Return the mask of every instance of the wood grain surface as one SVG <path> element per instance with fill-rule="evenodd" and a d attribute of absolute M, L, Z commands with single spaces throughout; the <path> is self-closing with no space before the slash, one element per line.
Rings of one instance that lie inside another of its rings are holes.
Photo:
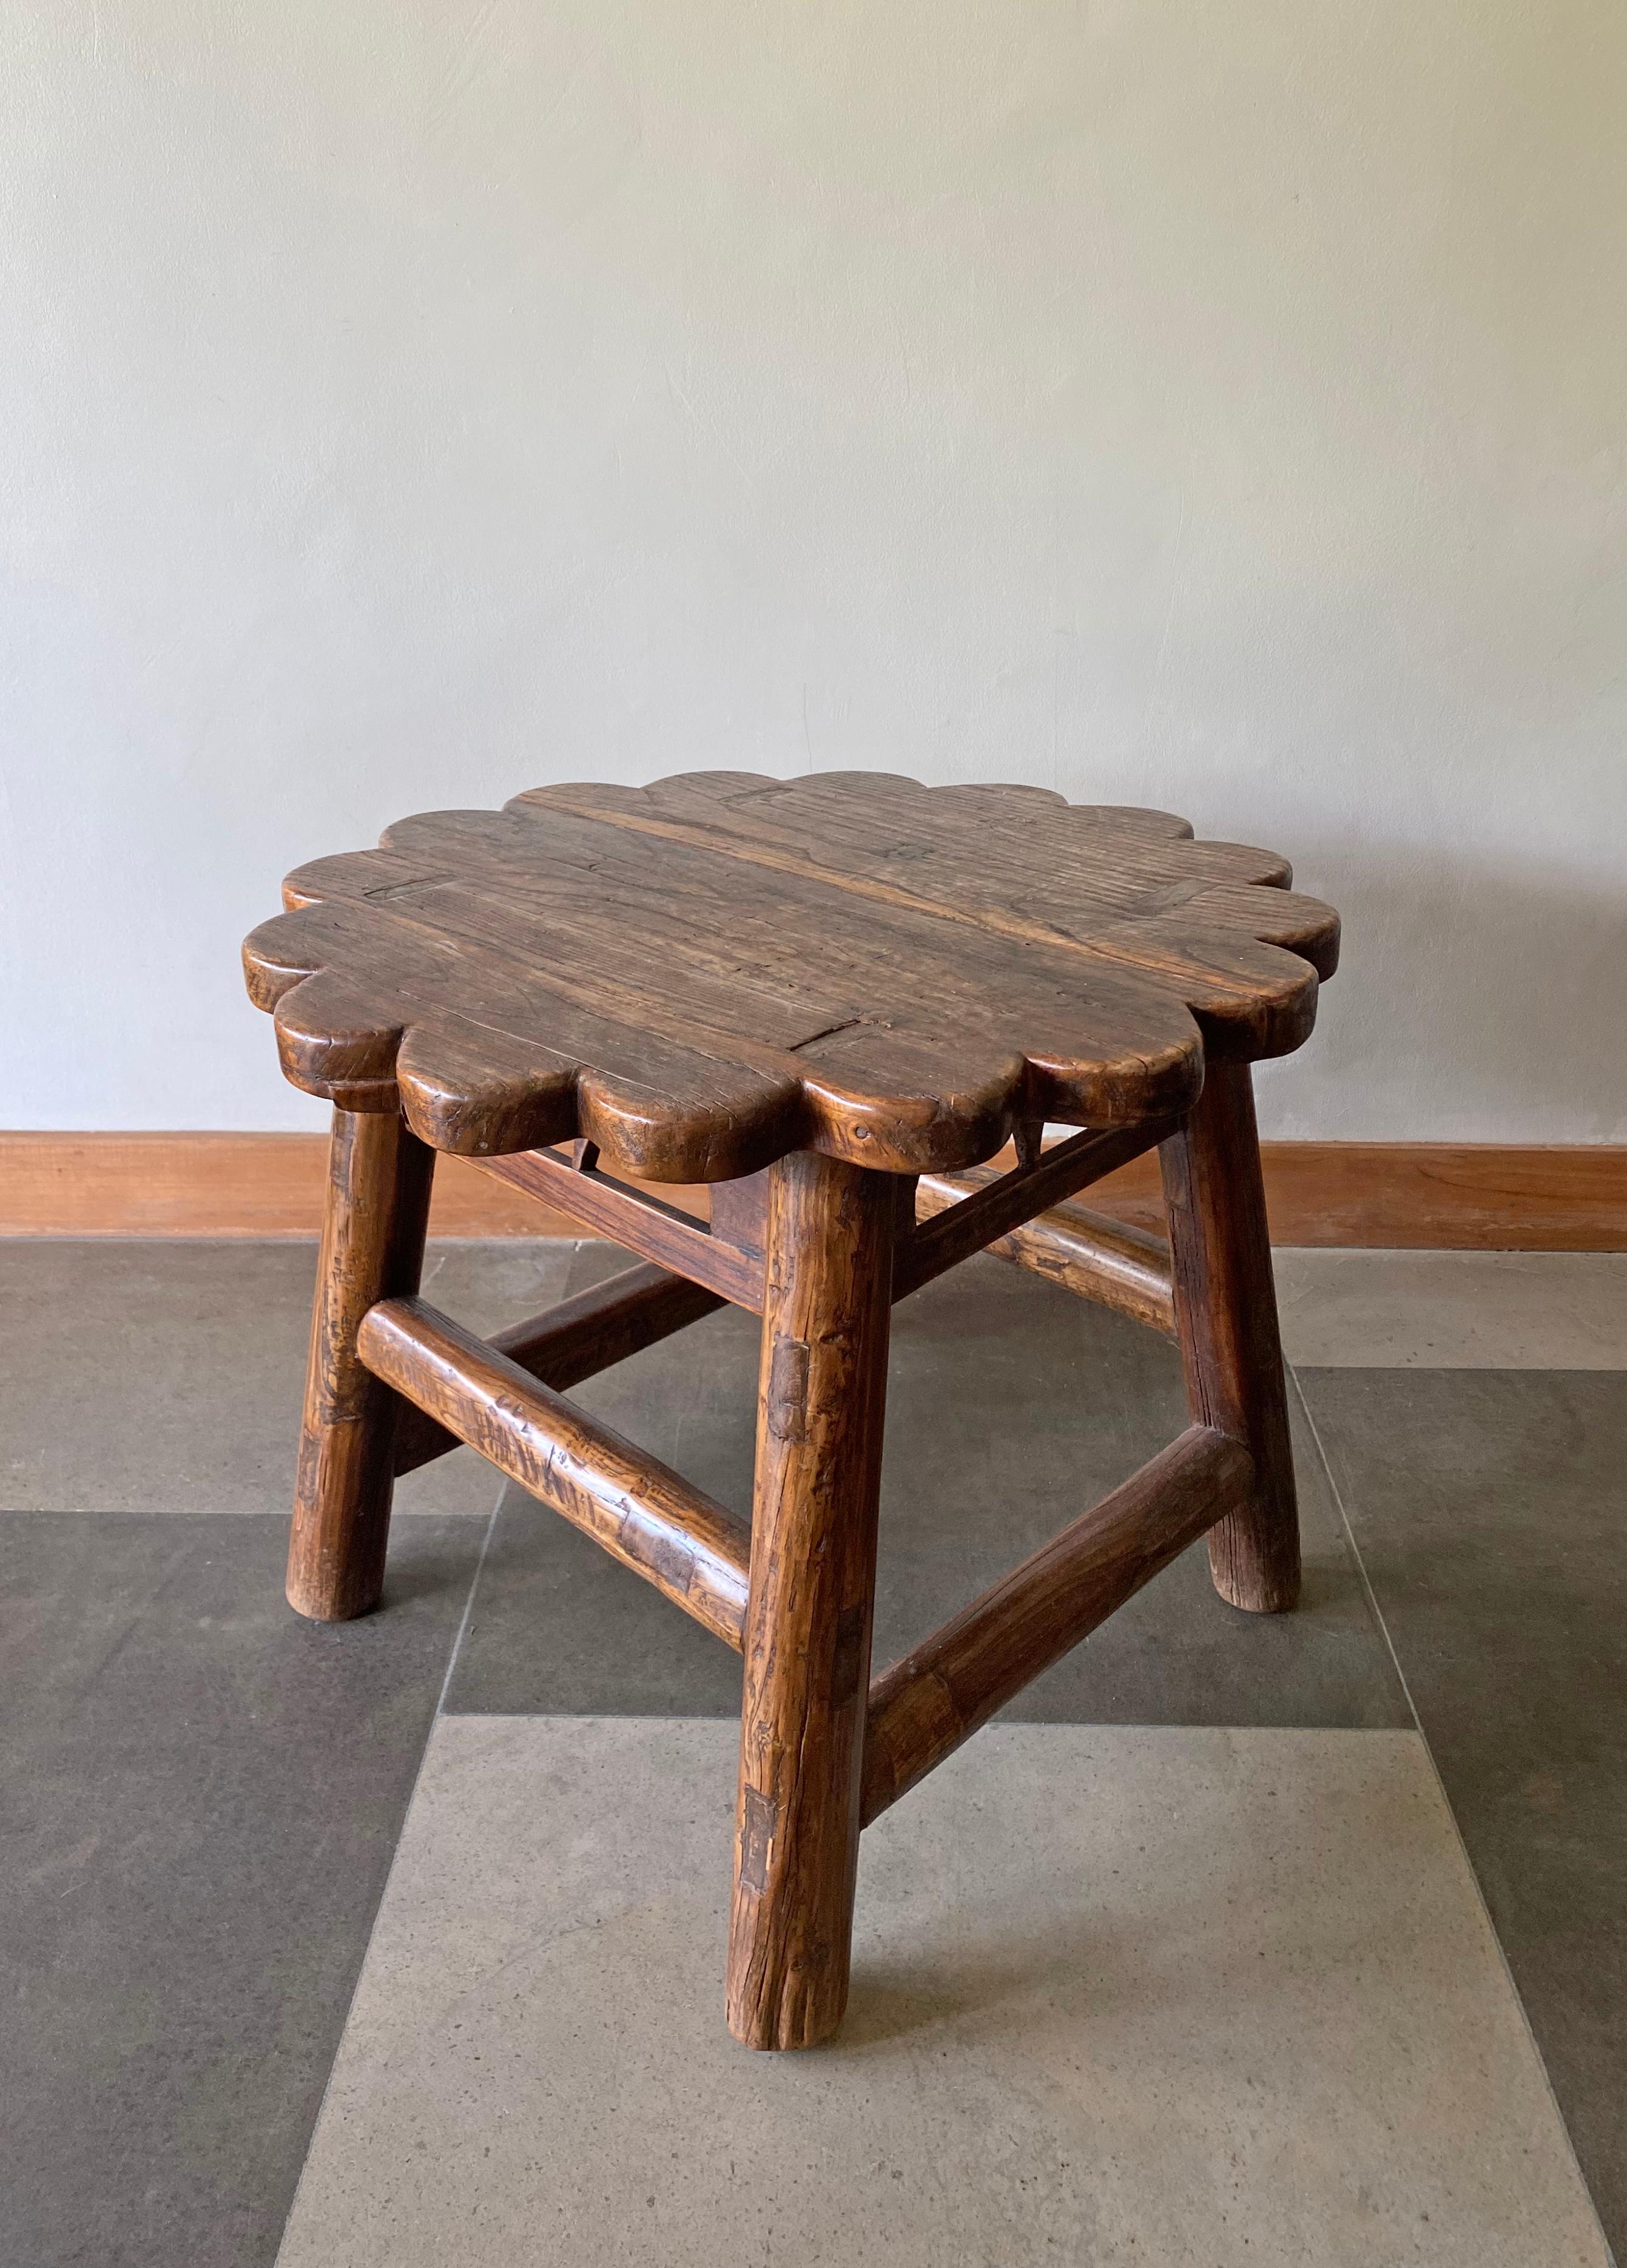
<path fill-rule="evenodd" d="M 1253 1483 L 1249 1458 L 1240 1445 L 1209 1429 L 1194 1427 L 875 1680 L 871 1689 L 863 1776 L 863 1818 L 866 1824 L 915 1785 L 1034 1679 L 1096 1628 L 1193 1541 L 1241 1502 Z"/>
<path fill-rule="evenodd" d="M 970 1169 L 961 1185 L 939 1177 L 928 1177 L 925 1202 L 917 1181 L 914 1211 L 918 1226 L 899 1255 L 894 1270 L 894 1296 L 903 1296 L 1029 1221 L 1034 1214 L 1095 1182 L 1169 1130 L 1164 1122 L 1152 1122 L 1140 1127 L 1077 1135 L 1001 1174 Z M 941 1202 L 952 1187 L 962 1189 L 958 1202 Z"/>
<path fill-rule="evenodd" d="M 501 1330 L 486 1342 L 490 1350 L 556 1392 L 563 1392 L 725 1305 L 722 1295 L 659 1267 L 644 1264 L 587 1288 L 542 1314 Z M 459 1439 L 415 1404 L 399 1411 L 393 1441 L 396 1476 L 416 1469 L 456 1447 Z"/>
<path fill-rule="evenodd" d="M 597 1168 L 578 1169 L 555 1151 L 539 1150 L 478 1160 L 482 1173 L 534 1196 L 558 1211 L 579 1233 L 615 1241 L 655 1264 L 680 1270 L 736 1304 L 761 1312 L 762 1257 L 712 1233 L 703 1221 L 666 1201 L 658 1190 L 621 1182 Z"/>
<path fill-rule="evenodd" d="M 314 1300 L 287 1572 L 287 1597 L 298 1611 L 315 1620 L 349 1620 L 374 1608 L 382 1589 L 394 1469 L 394 1434 L 403 1405 L 360 1361 L 359 1329 L 375 1301 L 416 1292 L 420 1277 L 435 1155 L 396 1117 L 335 1109 L 327 1203 Z"/>
<path fill-rule="evenodd" d="M 1047 1280 L 1172 1336 L 1174 1333 L 1169 1246 L 1166 1239 L 1067 1200 L 995 1237 L 981 1248 L 1026 1268 Z M 985 1165 L 954 1176 L 924 1176 L 918 1184 L 917 1213 L 923 1221 L 949 1211 L 990 1184 L 996 1169 Z"/>
<path fill-rule="evenodd" d="M 1517 1145 L 1267 1141 L 1261 1145 L 1272 1243 L 1314 1247 L 1627 1251 L 1627 1145 Z M 0 1132 L 0 1236 L 308 1238 L 320 1233 L 328 1144 L 325 1135 L 294 1132 Z M 581 1233 L 561 1214 L 484 1174 L 469 1160 L 443 1156 L 436 1174 L 429 1230 L 432 1237 L 571 1236 Z M 1136 1160 L 1093 1189 L 1090 1209 L 1161 1235 L 1165 1223 L 1156 1159 Z M 706 1192 L 664 1185 L 664 1197 L 704 1214 Z"/>
<path fill-rule="evenodd" d="M 1171 1246 L 1173 1304 L 1190 1415 L 1195 1425 L 1212 1427 L 1243 1443 L 1254 1461 L 1254 1485 L 1247 1501 L 1210 1532 L 1210 1566 L 1217 1591 L 1233 1605 L 1255 1612 L 1283 1612 L 1296 1604 L 1300 1587 L 1300 1556 L 1293 1462 L 1249 1068 L 1240 1064 L 1212 1066 L 1198 1104 L 1160 1151 Z"/>
<path fill-rule="evenodd" d="M 747 1525 L 660 1462 L 533 1378 L 506 1357 L 421 1300 L 385 1300 L 368 1312 L 358 1335 L 358 1351 L 375 1377 L 386 1382 L 738 1650 L 741 1644 L 749 1544 Z"/>
<path fill-rule="evenodd" d="M 1204 1061 L 1278 1056 L 1303 1042 L 1338 947 L 1332 909 L 1287 889 L 1288 865 L 1272 852 L 1196 840 L 1171 814 L 1116 806 L 1076 806 L 1034 787 L 927 787 L 888 774 L 826 774 L 789 781 L 705 772 L 643 787 L 553 786 L 518 798 L 502 811 L 424 814 L 389 828 L 379 849 L 319 859 L 288 878 L 284 913 L 257 929 L 244 948 L 250 996 L 275 1014 L 283 1068 L 294 1084 L 360 1112 L 396 1108 L 438 1151 L 495 1156 L 580 1138 L 597 1144 L 607 1168 L 654 1180 L 710 1182 L 750 1174 L 799 1146 L 893 1172 L 946 1170 L 985 1160 L 1022 1125 L 1043 1119 L 1111 1128 L 1181 1111 L 1201 1086 Z"/>
<path fill-rule="evenodd" d="M 845 2007 L 859 1829 L 860 1773 L 870 1659 L 895 1211 L 887 1178 L 804 1151 L 777 1162 L 770 1182 L 733 1897 L 728 1965 L 727 2018 L 736 2038 L 756 2049 L 813 2045 L 835 2032 Z"/>

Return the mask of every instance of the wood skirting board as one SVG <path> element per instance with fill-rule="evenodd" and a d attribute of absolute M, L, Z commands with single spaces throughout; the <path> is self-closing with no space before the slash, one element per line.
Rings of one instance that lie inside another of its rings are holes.
<path fill-rule="evenodd" d="M 1285 1245 L 1627 1251 L 1627 1146 L 1283 1142 L 1263 1145 L 1273 1241 Z M 85 1133 L 0 1132 L 0 1235 L 300 1237 L 318 1233 L 325 1176 L 326 1137 L 295 1133 Z M 459 1160 L 443 1159 L 438 1170 L 431 1233 L 452 1237 L 576 1234 L 563 1219 Z M 1151 1228 L 1162 1228 L 1155 1160 L 1143 1159 L 1093 1188 L 1084 1202 Z M 704 1212 L 704 1193 L 666 1188 L 659 1194 Z"/>

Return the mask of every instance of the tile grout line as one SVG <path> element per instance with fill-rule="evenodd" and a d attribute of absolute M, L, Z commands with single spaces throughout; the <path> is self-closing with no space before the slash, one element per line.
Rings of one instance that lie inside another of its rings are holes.
<path fill-rule="evenodd" d="M 1579 2184 L 1594 2213 L 1607 2262 L 1616 2268 L 1616 2257 L 1602 2223 L 1530 2017 L 1442 1776 L 1361 1552 L 1321 1432 L 1295 1365 L 1285 1364 L 1335 1505 L 1370 1609 L 1386 1646 L 1491 1939 L 1524 2029 Z"/>
<path fill-rule="evenodd" d="M 460 1620 L 449 1652 L 447 1666 L 438 1696 L 424 1747 L 425 1755 L 435 1727 L 444 1712 L 446 1697 L 472 1616 L 472 1610 L 478 1582 L 487 1557 L 497 1519 L 509 1486 L 506 1476 L 500 1476 L 497 1496 L 489 1516 Z M 416 1777 L 412 1794 L 416 1795 Z M 421 1757 L 419 1777 L 423 1766 Z"/>
<path fill-rule="evenodd" d="M 471 1574 L 460 1618 L 449 1649 L 448 1659 L 401 1816 L 401 1822 L 339 2032 L 280 2237 L 276 2259 L 280 2260 L 299 2201 L 310 2161 L 311 2147 L 327 2110 L 335 2073 L 374 1933 L 399 1861 L 402 1837 L 420 1786 L 434 1733 L 445 1712 L 445 1701 L 470 1622 L 478 1582 L 485 1564 L 508 1484 L 504 1477 L 488 1518 L 479 1552 Z"/>
<path fill-rule="evenodd" d="M 1358 1544 L 1336 1479 L 1295 1365 L 1284 1365 L 1293 1385 L 1295 1395 L 1304 1417 L 1347 1543 L 1357 1568 L 1370 1611 L 1382 1638 L 1415 1728 L 1424 1746 L 1445 1800 L 1445 1792 L 1415 1700 Z"/>

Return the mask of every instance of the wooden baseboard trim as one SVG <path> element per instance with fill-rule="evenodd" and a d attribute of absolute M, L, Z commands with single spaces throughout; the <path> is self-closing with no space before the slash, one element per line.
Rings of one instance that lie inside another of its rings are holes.
<path fill-rule="evenodd" d="M 1290 1142 L 1263 1145 L 1273 1241 L 1283 1245 L 1627 1251 L 1627 1145 L 1523 1145 Z M 0 1236 L 313 1237 L 318 1232 L 325 1175 L 326 1137 L 288 1133 L 86 1133 L 0 1132 Z M 559 1216 L 456 1159 L 438 1168 L 431 1233 L 443 1237 L 573 1236 L 578 1233 Z M 1142 1159 L 1092 1189 L 1091 1206 L 1146 1227 L 1162 1228 L 1155 1160 Z M 704 1192 L 663 1188 L 659 1195 L 703 1213 Z"/>
<path fill-rule="evenodd" d="M 1627 1251 L 1627 1145 L 1529 1145 L 1301 1142 L 1267 1142 L 1262 1152 L 1272 1242 L 1283 1246 L 1402 1248 Z M 1092 1189 L 1089 1204 L 1142 1227 L 1163 1230 L 1156 1160 L 1142 1160 Z"/>

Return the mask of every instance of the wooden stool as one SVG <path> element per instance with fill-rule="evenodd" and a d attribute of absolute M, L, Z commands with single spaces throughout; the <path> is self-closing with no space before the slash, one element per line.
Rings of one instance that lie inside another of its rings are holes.
<path fill-rule="evenodd" d="M 1336 957 L 1338 922 L 1270 852 L 1194 839 L 1185 821 L 1152 810 L 1075 806 L 1035 787 L 927 788 L 896 776 L 698 773 L 636 789 L 576 784 L 534 791 L 496 811 L 421 814 L 389 829 L 379 849 L 318 860 L 289 878 L 283 912 L 247 941 L 248 989 L 274 1016 L 285 1075 L 336 1106 L 288 1579 L 291 1603 L 324 1620 L 364 1614 L 380 1597 L 393 1478 L 466 1441 L 745 1656 L 727 2008 L 734 2036 L 755 2048 L 802 2048 L 833 2034 L 845 2007 L 859 1830 L 1204 1532 L 1220 1594 L 1256 1612 L 1290 1608 L 1299 1586 L 1297 1512 L 1248 1064 L 1299 1046 Z M 870 1676 L 878 1502 L 890 1305 L 986 1248 L 1178 1339 L 1193 1422 L 1168 1448 L 904 1659 Z M 563 1398 L 563 1390 L 728 1301 L 763 1317 L 751 1526 Z M 434 1152 L 462 1155 L 646 1263 L 486 1342 L 416 1298 Z M 1078 1190 L 1158 1145 L 1170 1244 L 1069 1204 Z M 625 1182 L 712 1183 L 710 1227 Z M 1046 1121 L 1088 1129 L 1042 1151 Z M 1013 1170 L 983 1165 L 1014 1137 Z"/>

